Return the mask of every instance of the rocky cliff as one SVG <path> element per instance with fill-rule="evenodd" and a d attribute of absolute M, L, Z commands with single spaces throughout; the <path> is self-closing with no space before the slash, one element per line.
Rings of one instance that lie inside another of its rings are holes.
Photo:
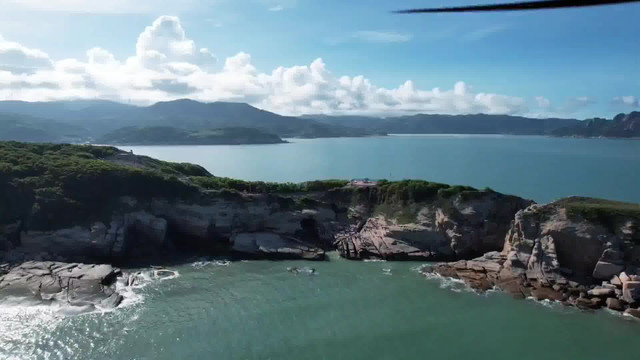
<path fill-rule="evenodd" d="M 338 234 L 336 245 L 345 258 L 355 259 L 377 258 L 391 260 L 430 260 L 463 259 L 468 258 L 501 248 L 511 220 L 516 212 L 533 203 L 514 196 L 508 196 L 490 191 L 468 191 L 449 198 L 436 198 L 431 201 L 406 206 L 414 213 L 410 220 L 403 222 L 401 218 L 380 214 L 370 217 L 363 222 L 360 228 L 352 228 L 350 232 Z"/>
<path fill-rule="evenodd" d="M 533 205 L 517 213 L 507 234 L 502 251 L 490 252 L 477 259 L 440 264 L 425 269 L 425 273 L 436 272 L 443 275 L 462 279 L 475 289 L 486 290 L 496 286 L 517 297 L 533 297 L 540 300 L 545 299 L 560 301 L 583 308 L 598 308 L 604 306 L 620 311 L 626 310 L 637 316 L 640 296 L 640 205 L 585 198 L 573 197 L 545 205 Z"/>
<path fill-rule="evenodd" d="M 492 191 L 420 181 L 379 182 L 363 186 L 339 180 L 309 182 L 301 184 L 279 184 L 242 181 L 215 177 L 196 165 L 168 163 L 106 147 L 0 143 L 0 181 L 4 186 L 0 197 L 5 205 L 0 213 L 0 255 L 6 262 L 15 263 L 30 260 L 116 263 L 126 265 L 136 261 L 158 261 L 164 259 L 174 259 L 182 254 L 227 255 L 243 258 L 298 259 L 323 259 L 325 250 L 339 248 L 345 257 L 358 259 L 374 257 L 388 259 L 453 259 L 466 258 L 499 248 L 515 213 L 529 205 L 530 201 Z"/>

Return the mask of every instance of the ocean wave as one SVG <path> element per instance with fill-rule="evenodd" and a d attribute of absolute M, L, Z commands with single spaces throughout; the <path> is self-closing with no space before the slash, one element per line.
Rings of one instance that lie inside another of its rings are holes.
<path fill-rule="evenodd" d="M 102 308 L 96 305 L 73 306 L 61 301 L 53 301 L 43 302 L 32 297 L 16 296 L 7 296 L 0 299 L 0 359 L 18 359 L 67 358 L 77 350 L 71 339 L 69 345 L 60 345 L 54 349 L 43 349 L 42 338 L 49 338 L 49 334 L 55 334 L 61 326 L 65 326 L 69 321 L 99 321 L 102 316 L 108 313 L 112 313 L 120 318 L 122 322 L 130 324 L 139 318 L 140 312 L 144 307 L 138 306 L 144 302 L 146 293 L 143 289 L 156 282 L 174 279 L 181 275 L 176 271 L 162 268 L 153 268 L 135 272 L 125 273 L 116 281 L 115 290 L 124 297 L 122 301 L 116 308 Z M 131 325 L 125 328 L 125 331 L 135 328 Z"/>
<path fill-rule="evenodd" d="M 116 307 L 102 307 L 98 305 L 82 305 L 84 306 L 72 305 L 58 301 L 46 301 L 38 300 L 32 297 L 14 296 L 8 296 L 0 299 L 0 318 L 4 319 L 17 318 L 32 314 L 49 314 L 61 317 L 110 312 L 129 307 L 143 302 L 144 298 L 143 289 L 153 282 L 169 280 L 180 277 L 180 272 L 162 268 L 153 268 L 148 270 L 139 271 L 132 273 L 126 273 L 117 280 L 115 286 L 116 292 L 123 296 L 122 302 Z M 2 329 L 0 326 L 0 333 Z"/>
<path fill-rule="evenodd" d="M 460 293 L 461 292 L 470 292 L 478 294 L 480 293 L 478 292 L 467 285 L 463 280 L 449 277 L 445 277 L 439 274 L 431 272 L 423 273 L 424 277 L 430 280 L 440 281 L 440 288 Z"/>
<path fill-rule="evenodd" d="M 423 274 L 423 270 L 426 268 L 430 266 L 431 265 L 425 264 L 420 264 L 422 265 L 415 266 L 410 269 L 412 271 L 417 272 L 421 274 Z"/>
<path fill-rule="evenodd" d="M 196 269 L 200 269 L 209 266 L 228 266 L 232 263 L 231 262 L 227 260 L 216 260 L 208 261 L 205 260 L 201 261 L 197 261 L 192 263 L 191 266 Z"/>
<path fill-rule="evenodd" d="M 530 296 L 526 298 L 526 300 L 531 301 L 548 308 L 552 309 L 556 309 L 560 308 L 562 309 L 566 307 L 559 301 L 555 301 L 547 299 L 539 300 L 538 300 L 531 296 Z"/>

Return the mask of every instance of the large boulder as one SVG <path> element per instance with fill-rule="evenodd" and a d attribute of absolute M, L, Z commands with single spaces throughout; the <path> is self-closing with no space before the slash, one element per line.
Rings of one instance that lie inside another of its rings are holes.
<path fill-rule="evenodd" d="M 26 304 L 49 304 L 54 303 L 60 306 L 80 306 L 89 311 L 96 308 L 109 309 L 119 305 L 123 298 L 116 290 L 116 280 L 121 274 L 120 270 L 109 265 L 90 265 L 74 263 L 46 262 L 40 262 L 30 261 L 13 268 L 5 275 L 0 277 L 0 303 L 5 299 L 19 299 Z"/>

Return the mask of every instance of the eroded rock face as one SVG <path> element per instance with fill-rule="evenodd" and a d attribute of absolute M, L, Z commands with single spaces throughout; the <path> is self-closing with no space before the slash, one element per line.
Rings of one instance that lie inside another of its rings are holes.
<path fill-rule="evenodd" d="M 96 308 L 105 309 L 110 309 L 119 305 L 123 298 L 115 289 L 117 277 L 121 275 L 121 271 L 109 265 L 88 265 L 75 263 L 45 262 L 30 261 L 13 268 L 6 274 L 0 277 L 0 301 L 11 301 L 18 300 L 25 304 L 54 304 L 62 306 L 82 307 L 86 311 L 91 311 Z"/>
<path fill-rule="evenodd" d="M 440 197 L 410 206 L 417 208 L 415 220 L 401 225 L 397 220 L 382 216 L 373 216 L 379 200 L 352 201 L 349 194 L 336 198 L 330 194 L 319 194 L 311 200 L 308 193 L 288 195 L 203 192 L 195 199 L 174 201 L 162 198 L 156 198 L 146 202 L 124 197 L 108 222 L 104 220 L 53 231 L 34 231 L 24 228 L 19 235 L 20 246 L 8 245 L 3 257 L 12 263 L 33 259 L 84 262 L 125 262 L 130 260 L 168 256 L 178 250 L 196 251 L 205 254 L 219 254 L 230 250 L 239 255 L 269 257 L 308 258 L 322 257 L 323 250 L 338 247 L 343 256 L 353 259 L 376 258 L 399 260 L 470 258 L 488 251 L 499 250 L 514 214 L 532 202 L 526 200 L 489 191 L 481 191 L 446 198 Z M 237 238 L 244 239 L 248 235 L 270 244 L 264 250 L 238 251 L 234 248 Z"/>
<path fill-rule="evenodd" d="M 237 233 L 232 239 L 232 250 L 241 255 L 256 258 L 281 259 L 295 259 L 318 260 L 323 260 L 325 256 L 324 250 L 311 246 L 293 238 L 287 238 L 281 235 L 274 233 Z"/>
<path fill-rule="evenodd" d="M 525 272 L 528 278 L 540 279 L 553 277 L 562 273 L 570 275 L 580 281 L 607 280 L 621 272 L 625 268 L 623 256 L 623 241 L 614 233 L 601 224 L 580 218 L 570 218 L 565 208 L 550 204 L 545 206 L 534 205 L 517 213 L 505 240 L 503 253 L 507 258 L 504 267 L 515 273 Z"/>
<path fill-rule="evenodd" d="M 22 231 L 19 235 L 19 245 L 9 248 L 9 261 L 16 263 L 26 260 L 49 261 L 80 261 L 84 262 L 109 261 L 161 250 L 165 245 L 167 230 L 167 223 L 164 219 L 154 216 L 147 212 L 139 211 L 135 212 L 127 212 L 122 215 L 114 214 L 110 223 L 95 222 L 88 226 L 78 226 L 50 231 Z"/>
<path fill-rule="evenodd" d="M 503 246 L 505 236 L 515 213 L 533 203 L 520 198 L 487 192 L 473 199 L 464 199 L 460 195 L 446 202 L 427 204 L 418 212 L 416 221 L 408 224 L 400 224 L 383 216 L 369 218 L 360 229 L 351 228 L 336 237 L 338 249 L 345 258 L 356 259 L 377 258 L 393 260 L 441 260 L 472 257 L 490 251 L 500 250 Z"/>
<path fill-rule="evenodd" d="M 617 229 L 579 216 L 568 216 L 566 208 L 553 203 L 545 206 L 533 205 L 517 213 L 505 239 L 502 252 L 491 252 L 473 260 L 439 264 L 425 269 L 425 273 L 435 272 L 442 275 L 462 279 L 473 288 L 484 290 L 495 286 L 517 297 L 529 297 L 559 301 L 585 309 L 594 309 L 604 306 L 617 311 L 636 308 L 640 303 L 640 279 L 638 265 L 630 254 L 635 251 L 633 243 L 627 241 L 638 236 L 624 225 L 626 230 Z M 628 238 L 620 238 L 621 233 Z M 618 223 L 628 224 L 627 220 Z"/>
<path fill-rule="evenodd" d="M 307 209 L 283 206 L 280 202 L 271 200 L 266 196 L 249 196 L 245 199 L 237 200 L 213 199 L 205 204 L 172 204 L 162 200 L 153 202 L 152 211 L 158 216 L 165 218 L 174 236 L 175 245 L 180 246 L 182 241 L 189 242 L 188 246 L 194 246 L 213 249 L 228 246 L 234 253 L 251 257 L 317 259 L 324 258 L 322 247 L 329 246 L 333 240 L 333 227 L 336 220 L 335 211 L 323 206 Z"/>

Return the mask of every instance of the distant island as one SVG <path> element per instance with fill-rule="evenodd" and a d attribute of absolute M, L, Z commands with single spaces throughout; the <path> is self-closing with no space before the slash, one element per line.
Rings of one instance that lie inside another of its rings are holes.
<path fill-rule="evenodd" d="M 239 128 L 250 129 L 282 138 L 316 138 L 382 136 L 389 134 L 478 134 L 539 135 L 569 137 L 598 137 L 627 138 L 640 136 L 640 113 L 619 114 L 613 120 L 599 119 L 584 120 L 553 118 L 531 118 L 522 116 L 483 114 L 447 115 L 439 114 L 422 114 L 387 117 L 323 115 L 285 116 L 259 109 L 245 103 L 220 102 L 204 103 L 188 99 L 172 100 L 144 107 L 101 100 L 91 101 L 85 100 L 44 102 L 0 101 L 0 140 L 65 143 L 103 142 L 103 138 L 114 139 L 108 143 L 140 141 L 153 136 L 148 130 L 138 131 L 130 136 L 120 129 L 126 128 L 133 129 L 164 128 L 167 137 L 189 143 L 204 141 L 201 136 L 192 135 L 214 129 Z M 262 136 L 252 135 L 247 143 L 261 143 L 253 140 Z M 174 135 L 165 128 L 173 128 Z M 185 133 L 177 134 L 178 129 Z"/>
<path fill-rule="evenodd" d="M 551 135 L 566 137 L 597 137 L 620 138 L 640 138 L 640 112 L 632 112 L 629 114 L 620 114 L 616 116 L 611 120 L 596 118 L 583 121 L 573 126 L 557 129 Z"/>
<path fill-rule="evenodd" d="M 369 129 L 369 131 L 392 134 L 493 134 L 516 135 L 549 135 L 556 129 L 573 126 L 582 123 L 576 119 L 544 118 L 531 118 L 520 116 L 484 114 L 447 115 L 441 114 L 415 114 L 417 115 L 391 117 L 343 116 L 315 115 L 308 115 L 304 117 L 329 125 L 339 124 L 353 128 Z"/>
<path fill-rule="evenodd" d="M 251 144 L 272 144 L 287 143 L 277 135 L 250 128 L 235 127 L 195 131 L 190 131 L 171 127 L 157 126 L 140 128 L 134 127 L 127 127 L 116 130 L 105 135 L 97 139 L 96 142 L 101 144 L 124 145 L 228 145 Z"/>

